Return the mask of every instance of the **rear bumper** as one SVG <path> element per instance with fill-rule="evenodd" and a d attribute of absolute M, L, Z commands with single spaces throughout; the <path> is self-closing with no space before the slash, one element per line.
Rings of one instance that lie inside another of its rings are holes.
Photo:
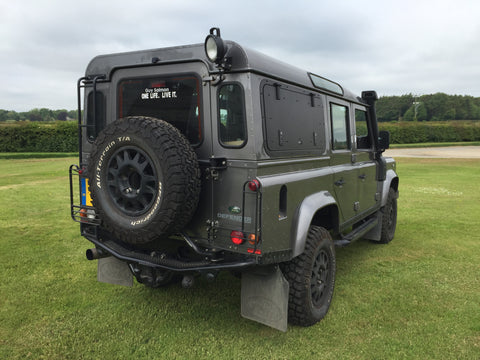
<path fill-rule="evenodd" d="M 187 260 L 180 260 L 175 258 L 169 257 L 164 254 L 160 254 L 154 251 L 149 253 L 148 251 L 133 250 L 112 240 L 99 240 L 96 236 L 84 232 L 82 235 L 91 242 L 99 249 L 122 261 L 129 263 L 135 263 L 154 268 L 159 268 L 179 272 L 203 271 L 214 270 L 228 270 L 241 269 L 256 265 L 257 262 L 255 257 L 243 257 L 236 259 L 228 260 L 225 258 L 211 258 L 203 255 L 203 259 Z"/>

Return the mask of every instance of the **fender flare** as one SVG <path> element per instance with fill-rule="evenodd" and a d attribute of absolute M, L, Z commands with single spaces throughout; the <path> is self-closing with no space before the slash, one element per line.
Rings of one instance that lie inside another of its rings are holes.
<path fill-rule="evenodd" d="M 399 182 L 398 176 L 394 170 L 390 169 L 388 169 L 386 174 L 386 178 L 384 182 L 383 181 L 382 196 L 381 207 L 385 206 L 386 204 L 390 187 L 393 187 L 398 194 L 398 180 Z"/>
<path fill-rule="evenodd" d="M 304 250 L 309 229 L 312 220 L 316 213 L 323 208 L 330 205 L 337 205 L 335 198 L 327 191 L 322 191 L 310 195 L 304 198 L 304 199 L 298 207 L 296 211 L 294 219 L 292 223 L 291 240 L 292 258 L 302 254 Z"/>
<path fill-rule="evenodd" d="M 389 189 L 393 188 L 396 192 L 398 198 L 398 190 L 399 180 L 398 176 L 394 170 L 388 169 L 386 174 L 386 178 L 383 182 L 382 191 L 382 197 L 380 207 L 380 209 L 386 205 L 388 197 Z M 382 224 L 383 212 L 378 210 L 375 215 L 377 217 L 378 223 L 372 230 L 365 234 L 364 238 L 370 240 L 375 241 L 379 241 L 381 237 Z"/>

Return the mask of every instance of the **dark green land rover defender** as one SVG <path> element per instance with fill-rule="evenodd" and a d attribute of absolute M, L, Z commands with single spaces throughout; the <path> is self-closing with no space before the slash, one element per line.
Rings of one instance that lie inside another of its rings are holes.
<path fill-rule="evenodd" d="M 185 288 L 191 286 L 199 273 L 212 281 L 221 269 L 241 274 L 241 315 L 286 332 L 288 322 L 303 326 L 313 325 L 326 315 L 333 295 L 336 269 L 335 246 L 345 246 L 361 238 L 388 244 L 394 236 L 397 214 L 398 180 L 393 159 L 381 156 L 389 144 L 389 134 L 378 130 L 375 112 L 376 92 L 364 91 L 359 98 L 336 83 L 221 38 L 219 28 L 212 28 L 202 44 L 98 56 L 91 61 L 78 83 L 79 129 L 79 164 L 70 166 L 71 217 L 80 223 L 81 235 L 95 245 L 86 252 L 88 260 L 98 259 L 98 280 L 115 284 L 132 285 L 133 278 L 149 287 L 160 287 L 179 280 Z"/>

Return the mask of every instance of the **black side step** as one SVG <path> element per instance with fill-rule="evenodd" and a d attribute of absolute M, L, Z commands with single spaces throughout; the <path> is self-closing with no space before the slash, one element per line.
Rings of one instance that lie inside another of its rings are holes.
<path fill-rule="evenodd" d="M 334 241 L 335 246 L 340 247 L 344 247 L 361 238 L 366 234 L 378 224 L 378 217 L 374 217 L 366 221 L 346 235 L 339 239 Z"/>

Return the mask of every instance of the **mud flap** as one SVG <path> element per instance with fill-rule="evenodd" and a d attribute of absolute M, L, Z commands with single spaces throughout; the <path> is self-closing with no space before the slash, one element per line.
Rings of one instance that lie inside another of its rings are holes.
<path fill-rule="evenodd" d="M 133 276 L 127 263 L 119 260 L 112 256 L 107 257 L 98 259 L 97 276 L 97 280 L 101 282 L 108 283 L 116 285 L 129 286 L 129 287 L 133 286 Z"/>
<path fill-rule="evenodd" d="M 287 332 L 288 309 L 289 285 L 278 266 L 270 266 L 272 267 L 259 268 L 246 272 L 242 274 L 241 289 L 241 315 L 246 318 L 263 324 L 284 332 Z"/>
<path fill-rule="evenodd" d="M 374 241 L 380 241 L 381 237 L 382 224 L 383 214 L 381 210 L 374 215 L 377 217 L 378 224 L 375 227 L 363 236 L 363 239 Z"/>

